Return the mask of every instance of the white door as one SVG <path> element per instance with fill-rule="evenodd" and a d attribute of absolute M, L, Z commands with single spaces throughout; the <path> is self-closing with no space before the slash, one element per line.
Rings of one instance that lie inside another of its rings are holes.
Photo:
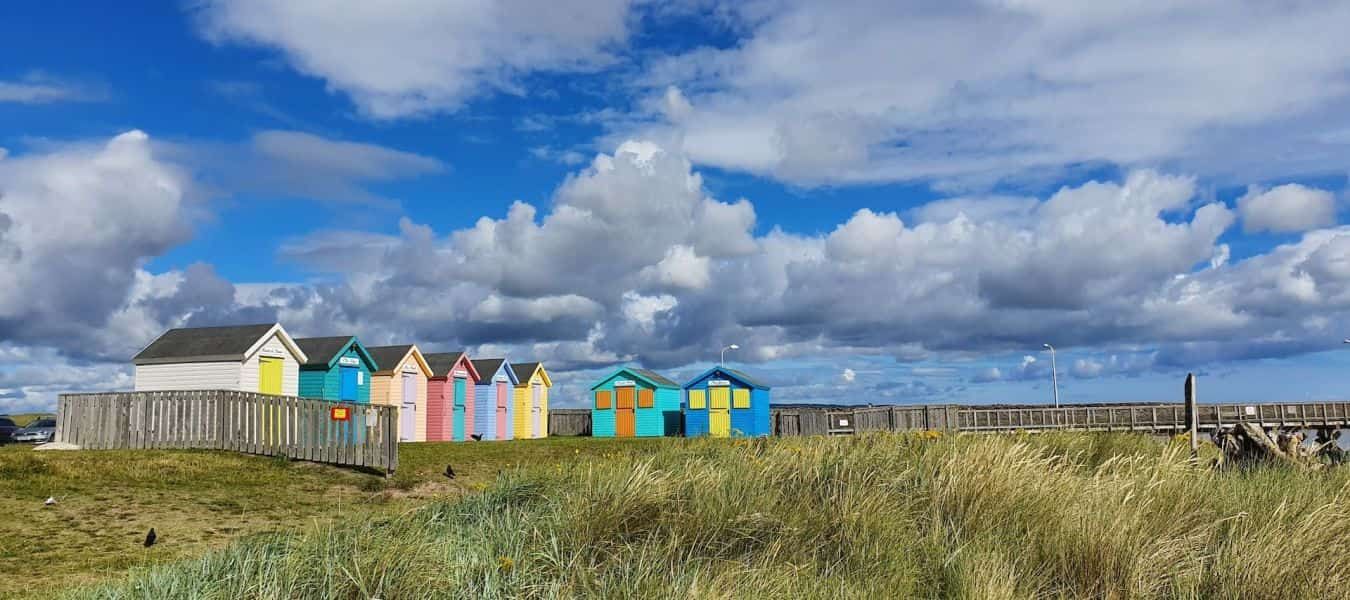
<path fill-rule="evenodd" d="M 402 400 L 400 408 L 400 414 L 399 437 L 400 441 L 415 441 L 416 433 L 416 414 L 417 382 L 414 374 L 403 374 L 402 381 Z"/>
<path fill-rule="evenodd" d="M 542 417 L 541 396 L 541 384 L 534 384 L 532 388 L 532 437 L 537 438 L 545 437 L 544 436 L 541 424 Z"/>

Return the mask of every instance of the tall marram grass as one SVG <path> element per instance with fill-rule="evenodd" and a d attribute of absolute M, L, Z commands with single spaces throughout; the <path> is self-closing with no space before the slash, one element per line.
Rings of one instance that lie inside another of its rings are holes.
<path fill-rule="evenodd" d="M 570 464 L 513 470 L 478 495 L 427 505 L 399 517 L 246 540 L 197 560 L 152 567 L 114 585 L 76 592 L 75 596 L 106 598 L 559 598 L 1323 598 L 1350 594 L 1350 520 L 1346 473 L 1310 474 L 1277 469 L 1219 473 L 1192 465 L 1180 448 L 1140 437 L 1075 435 L 926 439 L 922 436 L 881 434 L 844 439 L 687 440 Z"/>

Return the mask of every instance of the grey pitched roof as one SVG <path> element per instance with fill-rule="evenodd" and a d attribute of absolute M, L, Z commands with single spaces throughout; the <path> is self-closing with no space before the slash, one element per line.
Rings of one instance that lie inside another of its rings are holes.
<path fill-rule="evenodd" d="M 442 353 L 424 354 L 423 357 L 431 368 L 432 372 L 432 377 L 437 378 L 443 377 L 447 375 L 451 369 L 459 360 L 463 356 L 464 352 L 454 352 L 450 353 Z"/>
<path fill-rule="evenodd" d="M 652 370 L 641 368 L 629 368 L 630 371 L 660 386 L 679 388 L 679 384 Z"/>
<path fill-rule="evenodd" d="M 137 365 L 185 362 L 221 362 L 237 360 L 242 361 L 246 352 L 276 325 L 276 323 L 250 325 L 170 329 L 146 347 L 132 359 Z"/>
<path fill-rule="evenodd" d="M 294 340 L 296 344 L 306 355 L 308 360 L 303 366 L 315 366 L 326 367 L 337 353 L 343 350 L 354 336 L 335 336 L 331 337 L 300 338 Z"/>
<path fill-rule="evenodd" d="M 490 378 L 500 367 L 505 360 L 504 358 L 495 358 L 493 359 L 481 359 L 471 360 L 476 370 L 482 378 Z"/>
<path fill-rule="evenodd" d="M 540 363 L 538 362 L 527 362 L 525 363 L 513 363 L 511 366 L 516 375 L 519 382 L 524 383 L 532 376 Z"/>
<path fill-rule="evenodd" d="M 378 373 L 387 373 L 393 370 L 408 353 L 412 349 L 413 345 L 396 345 L 392 346 L 366 347 L 366 349 L 376 364 Z"/>
<path fill-rule="evenodd" d="M 768 385 L 752 377 L 741 371 L 723 367 L 719 367 L 720 370 L 740 380 L 750 386 L 765 389 L 769 389 Z"/>

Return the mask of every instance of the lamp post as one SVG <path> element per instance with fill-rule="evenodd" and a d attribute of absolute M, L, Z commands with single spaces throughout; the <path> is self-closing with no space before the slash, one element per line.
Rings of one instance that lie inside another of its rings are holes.
<path fill-rule="evenodd" d="M 721 354 L 719 360 L 719 366 L 724 366 L 725 358 L 725 352 L 728 350 L 738 350 L 739 346 L 736 344 L 731 344 L 721 349 Z"/>
<path fill-rule="evenodd" d="M 1051 354 L 1052 364 L 1052 381 L 1055 409 L 1060 407 L 1059 398 L 1057 380 L 1057 370 L 1055 353 L 1055 349 L 1050 343 L 1044 343 L 1043 347 L 1049 350 Z"/>

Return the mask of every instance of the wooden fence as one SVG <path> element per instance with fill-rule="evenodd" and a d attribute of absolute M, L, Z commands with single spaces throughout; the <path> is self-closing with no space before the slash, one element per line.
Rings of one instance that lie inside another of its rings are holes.
<path fill-rule="evenodd" d="M 391 407 L 336 402 L 224 390 L 205 390 L 83 394 L 66 394 L 59 396 L 56 440 L 89 449 L 216 449 L 342 465 L 376 468 L 392 473 L 398 465 L 397 410 Z M 333 408 L 346 408 L 349 420 L 333 420 Z"/>
<path fill-rule="evenodd" d="M 548 414 L 548 436 L 591 436 L 591 411 L 587 409 L 549 409 Z"/>

